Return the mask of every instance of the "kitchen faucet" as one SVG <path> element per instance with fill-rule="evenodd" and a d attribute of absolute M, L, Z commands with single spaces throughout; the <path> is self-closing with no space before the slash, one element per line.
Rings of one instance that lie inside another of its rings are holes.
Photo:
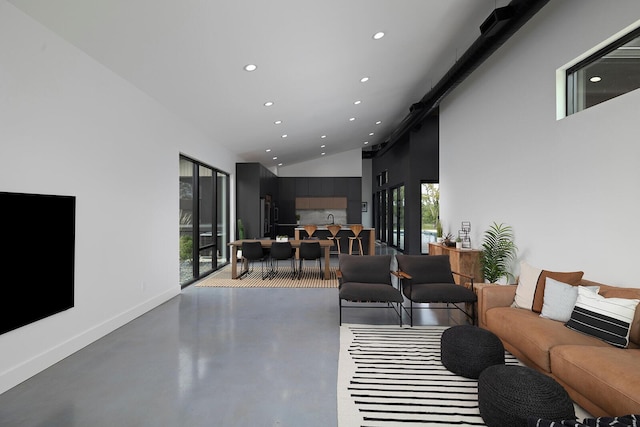
<path fill-rule="evenodd" d="M 330 213 L 327 217 L 328 220 L 330 216 L 331 218 L 331 224 L 334 224 L 335 222 L 334 215 Z"/>

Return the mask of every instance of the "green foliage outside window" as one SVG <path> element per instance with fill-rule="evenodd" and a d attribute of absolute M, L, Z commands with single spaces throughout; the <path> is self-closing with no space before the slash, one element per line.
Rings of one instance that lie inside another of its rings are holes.
<path fill-rule="evenodd" d="M 192 260 L 193 256 L 193 240 L 192 236 L 188 235 L 184 235 L 180 237 L 180 261 L 188 260 Z"/>
<path fill-rule="evenodd" d="M 431 229 L 436 229 L 436 225 L 439 215 L 439 184 L 422 184 L 422 198 L 421 202 L 422 222 L 422 230 Z"/>

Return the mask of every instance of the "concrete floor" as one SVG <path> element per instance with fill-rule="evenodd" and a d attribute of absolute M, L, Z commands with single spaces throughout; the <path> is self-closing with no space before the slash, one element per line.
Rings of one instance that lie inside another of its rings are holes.
<path fill-rule="evenodd" d="M 337 426 L 336 386 L 339 348 L 338 289 L 197 288 L 191 285 L 178 296 L 65 359 L 0 396 L 0 426 L 41 427 L 87 427 L 266 426 Z M 395 324 L 397 319 L 391 310 L 352 309 L 343 312 L 343 323 Z M 455 310 L 423 310 L 416 324 L 453 324 L 465 321 Z"/>

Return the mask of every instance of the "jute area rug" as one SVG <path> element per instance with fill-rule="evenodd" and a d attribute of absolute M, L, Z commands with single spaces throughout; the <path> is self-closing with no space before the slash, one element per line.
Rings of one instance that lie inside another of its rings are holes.
<path fill-rule="evenodd" d="M 450 425 L 481 426 L 485 425 L 479 413 L 477 398 L 477 380 L 464 378 L 448 371 L 440 362 L 440 337 L 446 326 L 431 326 L 407 328 L 395 326 L 342 325 L 340 333 L 340 347 L 338 377 L 338 427 L 365 426 L 369 427 L 388 426 L 435 426 Z M 521 364 L 512 354 L 506 353 L 506 364 Z"/>
<path fill-rule="evenodd" d="M 259 264 L 254 266 L 252 272 L 248 275 L 243 276 L 241 279 L 231 279 L 231 266 L 227 266 L 220 270 L 208 276 L 194 286 L 198 287 L 222 287 L 245 288 L 338 288 L 338 281 L 336 277 L 335 268 L 330 269 L 330 279 L 325 280 L 323 275 L 319 275 L 319 267 L 310 262 L 303 266 L 303 271 L 300 280 L 296 279 L 292 279 L 292 269 L 288 263 L 281 263 L 278 267 L 278 272 L 276 276 L 270 279 L 261 280 L 261 269 Z"/>

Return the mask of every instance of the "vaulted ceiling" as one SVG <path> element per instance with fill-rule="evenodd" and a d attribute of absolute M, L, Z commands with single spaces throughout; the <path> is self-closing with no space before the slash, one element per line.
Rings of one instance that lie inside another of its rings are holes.
<path fill-rule="evenodd" d="M 421 99 L 455 63 L 480 34 L 479 26 L 495 8 L 507 5 L 507 1 L 485 0 L 226 0 L 7 0 L 202 131 L 213 143 L 223 145 L 247 161 L 258 161 L 268 167 L 287 165 L 359 148 L 365 150 L 386 140 L 407 116 L 410 106 Z M 254 72 L 243 69 L 249 63 L 258 66 Z M 373 38 L 379 31 L 385 33 L 381 39 Z"/>

